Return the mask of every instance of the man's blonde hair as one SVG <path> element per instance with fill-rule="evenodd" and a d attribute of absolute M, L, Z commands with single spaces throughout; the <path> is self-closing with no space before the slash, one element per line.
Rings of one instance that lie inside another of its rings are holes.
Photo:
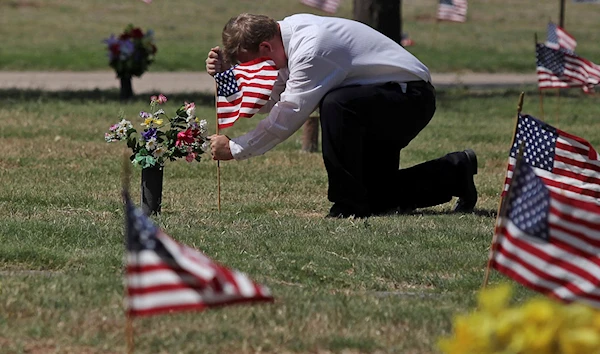
<path fill-rule="evenodd" d="M 237 63 L 238 52 L 243 51 L 254 53 L 258 52 L 260 43 L 271 40 L 278 32 L 278 25 L 275 20 L 267 16 L 244 13 L 230 19 L 225 26 L 222 33 L 223 51 L 225 60 L 233 64 Z"/>

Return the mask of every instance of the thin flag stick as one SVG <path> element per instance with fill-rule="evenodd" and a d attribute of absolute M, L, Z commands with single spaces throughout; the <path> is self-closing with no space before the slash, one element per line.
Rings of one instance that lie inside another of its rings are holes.
<path fill-rule="evenodd" d="M 122 172 L 121 177 L 122 191 L 122 195 L 124 204 L 124 208 L 126 208 L 126 198 L 129 194 L 129 190 L 131 174 L 131 163 L 128 157 L 126 152 L 123 157 Z M 127 308 L 126 317 L 126 321 L 125 332 L 127 352 L 129 354 L 133 354 L 134 350 L 134 335 L 133 318 L 129 314 L 129 312 Z M 127 245 L 128 231 L 128 224 L 126 219 L 125 221 L 125 242 Z M 124 293 L 128 292 L 127 285 L 125 285 Z M 127 215 L 127 210 L 125 210 L 125 215 Z M 127 246 L 126 251 L 127 253 Z"/>
<path fill-rule="evenodd" d="M 133 321 L 132 317 L 128 314 L 127 316 L 126 329 L 127 352 L 129 354 L 133 354 L 135 345 L 134 340 L 134 332 Z"/>
<path fill-rule="evenodd" d="M 220 213 L 221 209 L 221 194 L 220 173 L 220 160 L 217 160 L 217 183 L 218 205 L 218 210 Z M 217 83 L 215 80 L 215 107 L 216 129 L 216 135 L 220 134 L 219 133 L 219 129 L 218 110 L 218 90 Z"/>
<path fill-rule="evenodd" d="M 556 124 L 560 123 L 559 122 L 559 118 L 560 104 L 560 88 L 557 88 L 556 95 L 557 95 L 556 112 Z"/>
<path fill-rule="evenodd" d="M 504 207 L 505 201 L 509 199 L 510 193 L 510 186 L 509 189 L 503 198 L 500 200 L 498 208 L 496 221 L 495 226 L 494 233 L 490 247 L 489 256 L 485 272 L 483 285 L 482 288 L 486 287 L 488 283 L 491 266 L 492 261 L 495 255 L 496 244 L 497 238 L 497 233 L 499 225 L 499 221 L 505 208 Z M 515 127 L 513 131 L 516 131 L 518 123 L 518 117 L 522 111 L 524 96 L 524 91 L 520 95 L 517 107 L 517 115 L 515 123 Z M 522 142 L 520 147 L 519 154 L 522 154 L 524 147 Z M 513 135 L 511 146 L 516 142 L 514 140 L 516 135 Z M 514 180 L 514 174 L 513 177 Z"/>
<path fill-rule="evenodd" d="M 543 90 L 539 89 L 539 94 L 540 110 L 541 120 L 545 120 L 544 116 L 543 103 Z"/>

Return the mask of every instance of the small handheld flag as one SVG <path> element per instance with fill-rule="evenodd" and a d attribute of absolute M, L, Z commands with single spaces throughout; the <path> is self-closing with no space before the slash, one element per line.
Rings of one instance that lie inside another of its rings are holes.
<path fill-rule="evenodd" d="M 275 82 L 278 75 L 278 71 L 273 61 L 267 58 L 259 58 L 255 60 L 237 65 L 221 73 L 217 73 L 214 77 L 217 85 L 217 115 L 218 129 L 226 128 L 231 126 L 240 118 L 250 118 L 264 106 L 269 99 Z"/>

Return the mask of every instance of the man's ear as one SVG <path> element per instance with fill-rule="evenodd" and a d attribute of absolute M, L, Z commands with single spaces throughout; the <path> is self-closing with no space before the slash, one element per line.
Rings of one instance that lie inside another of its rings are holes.
<path fill-rule="evenodd" d="M 262 55 L 269 53 L 273 51 L 272 45 L 268 41 L 264 41 L 259 44 L 259 53 Z"/>

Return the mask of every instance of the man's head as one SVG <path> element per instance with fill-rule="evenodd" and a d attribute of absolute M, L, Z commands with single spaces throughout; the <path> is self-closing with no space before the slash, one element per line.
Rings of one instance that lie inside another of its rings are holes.
<path fill-rule="evenodd" d="M 283 68 L 287 67 L 287 60 L 280 33 L 278 23 L 271 18 L 263 15 L 256 15 L 244 13 L 232 18 L 231 18 L 225 26 L 222 33 L 223 49 L 225 60 L 233 64 L 250 61 L 262 57 L 268 57 L 273 60 L 278 68 Z"/>

